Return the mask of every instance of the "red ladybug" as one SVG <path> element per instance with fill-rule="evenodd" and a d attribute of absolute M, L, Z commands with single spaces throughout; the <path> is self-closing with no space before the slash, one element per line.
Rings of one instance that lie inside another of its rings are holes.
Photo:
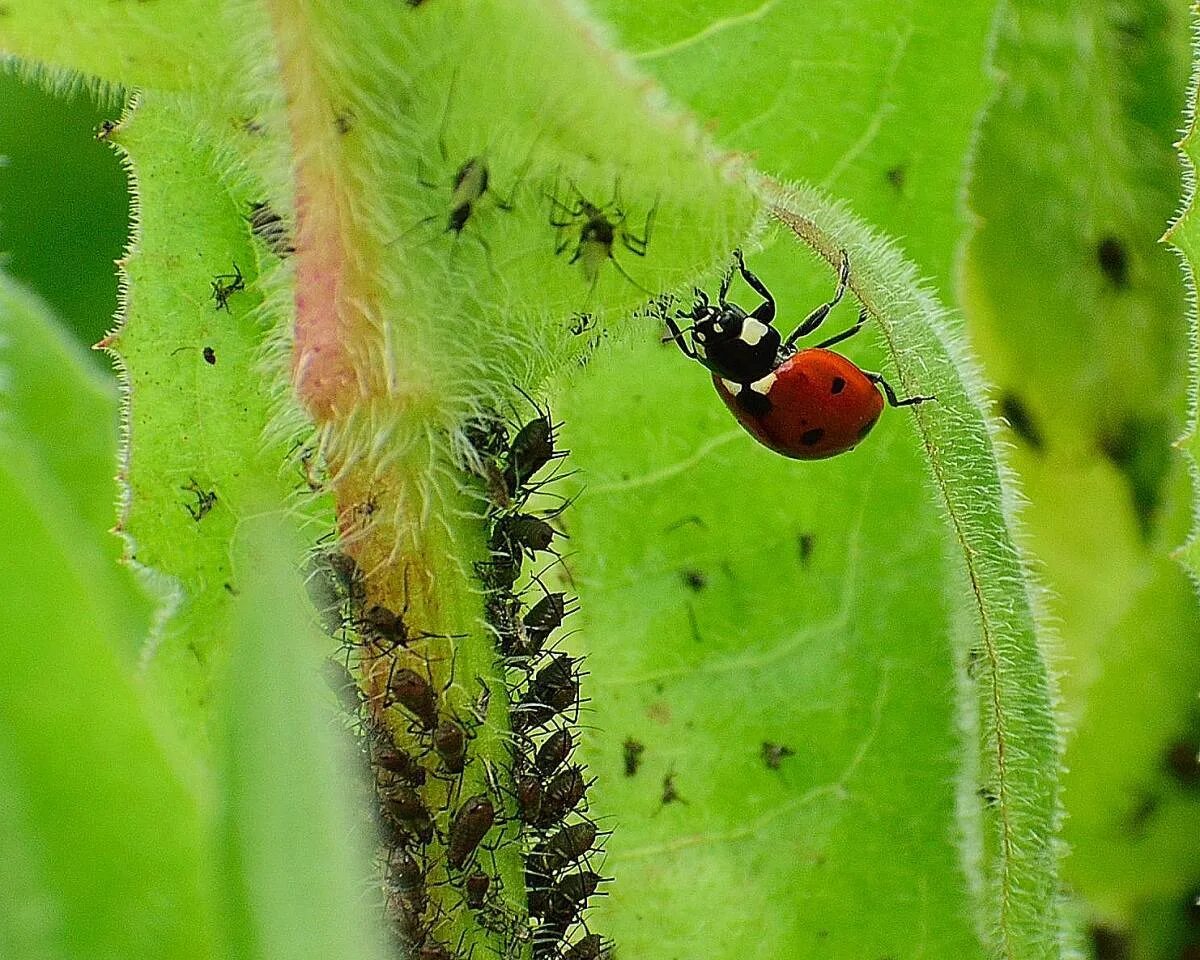
<path fill-rule="evenodd" d="M 764 446 L 793 459 L 823 459 L 850 450 L 866 437 L 882 413 L 884 396 L 892 407 L 911 406 L 936 398 L 921 395 L 900 400 L 880 374 L 864 371 L 846 358 L 826 348 L 858 334 L 868 318 L 864 307 L 854 326 L 812 348 L 796 351 L 795 341 L 817 329 L 846 292 L 850 261 L 843 250 L 838 285 L 833 299 L 814 310 L 784 341 L 772 325 L 776 302 L 762 281 L 746 268 L 740 250 L 734 250 L 737 269 L 747 284 L 764 298 L 751 314 L 726 300 L 733 271 L 723 277 L 715 307 L 699 289 L 692 310 L 675 314 L 692 322 L 682 330 L 672 318 L 665 318 L 671 334 L 667 339 L 711 371 L 715 387 L 739 423 Z"/>

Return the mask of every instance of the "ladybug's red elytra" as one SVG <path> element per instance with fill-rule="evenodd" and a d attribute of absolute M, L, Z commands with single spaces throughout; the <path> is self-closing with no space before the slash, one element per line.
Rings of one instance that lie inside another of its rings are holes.
<path fill-rule="evenodd" d="M 678 311 L 675 316 L 692 322 L 682 330 L 673 318 L 664 318 L 671 334 L 664 341 L 674 341 L 685 355 L 702 363 L 711 373 L 717 392 L 743 428 L 767 448 L 793 459 L 824 459 L 851 450 L 867 436 L 882 412 L 885 397 L 892 407 L 912 406 L 935 398 L 927 395 L 900 399 L 880 374 L 862 370 L 850 360 L 828 348 L 857 334 L 868 320 L 864 306 L 855 325 L 811 348 L 796 350 L 795 342 L 816 330 L 846 293 L 850 270 L 848 256 L 842 251 L 838 285 L 832 300 L 818 307 L 784 340 L 772 325 L 776 309 L 773 297 L 761 280 L 746 268 L 740 249 L 734 251 L 736 266 L 744 281 L 764 299 L 750 314 L 727 300 L 733 269 L 724 274 L 715 307 L 698 288 L 692 311 Z"/>

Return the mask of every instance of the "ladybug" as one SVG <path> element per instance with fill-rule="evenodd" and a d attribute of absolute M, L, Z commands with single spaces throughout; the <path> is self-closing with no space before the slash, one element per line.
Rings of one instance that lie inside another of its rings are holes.
<path fill-rule="evenodd" d="M 764 301 L 750 313 L 727 300 L 733 270 L 724 275 L 715 306 L 699 288 L 692 309 L 674 314 L 692 323 L 682 330 L 673 318 L 664 318 L 671 334 L 663 342 L 675 342 L 685 355 L 703 364 L 710 372 L 717 392 L 743 428 L 767 448 L 793 459 L 824 459 L 851 450 L 866 437 L 882 413 L 884 396 L 892 407 L 912 406 L 935 398 L 927 395 L 900 399 L 880 374 L 861 370 L 852 361 L 828 348 L 859 333 L 868 318 L 864 307 L 854 326 L 810 348 L 796 349 L 796 341 L 816 330 L 843 297 L 848 285 L 850 266 L 843 250 L 838 285 L 832 300 L 816 308 L 785 340 L 772 325 L 777 306 L 765 283 L 746 268 L 740 249 L 733 252 L 739 274 Z"/>

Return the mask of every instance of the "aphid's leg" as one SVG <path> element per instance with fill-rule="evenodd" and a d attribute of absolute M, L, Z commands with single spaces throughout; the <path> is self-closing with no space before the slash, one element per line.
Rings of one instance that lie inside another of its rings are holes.
<path fill-rule="evenodd" d="M 813 331 L 823 322 L 831 310 L 840 302 L 847 288 L 850 268 L 848 256 L 844 248 L 841 252 L 841 261 L 838 286 L 832 299 L 814 310 L 792 333 L 783 344 L 783 350 L 788 350 L 794 345 L 795 341 Z"/>
<path fill-rule="evenodd" d="M 747 284 L 765 300 L 762 304 L 750 313 L 751 317 L 769 326 L 774 320 L 776 309 L 774 298 L 764 283 L 745 266 L 742 253 L 740 248 L 733 251 L 738 271 Z"/>
<path fill-rule="evenodd" d="M 626 230 L 621 231 L 622 243 L 628 250 L 636 255 L 644 257 L 647 251 L 659 202 L 658 197 L 648 212 L 640 237 Z"/>
<path fill-rule="evenodd" d="M 866 310 L 864 306 L 860 311 L 859 318 L 856 324 L 852 327 L 835 336 L 828 339 L 815 346 L 820 349 L 827 348 L 850 338 L 859 333 L 866 323 L 868 318 Z"/>
<path fill-rule="evenodd" d="M 610 252 L 609 257 L 614 266 L 624 279 L 639 290 L 652 298 L 655 294 L 636 281 L 616 259 Z"/>
<path fill-rule="evenodd" d="M 673 318 L 664 316 L 663 319 L 670 331 L 670 336 L 662 338 L 661 343 L 674 342 L 686 356 L 692 359 L 699 359 L 695 349 L 685 339 L 684 335 L 692 330 L 691 326 L 686 330 L 681 330 Z"/>
<path fill-rule="evenodd" d="M 890 406 L 894 407 L 913 406 L 924 402 L 937 400 L 935 396 L 915 396 L 902 399 L 898 399 L 893 389 L 879 373 L 864 371 L 863 372 L 867 379 L 880 386 L 883 390 Z"/>

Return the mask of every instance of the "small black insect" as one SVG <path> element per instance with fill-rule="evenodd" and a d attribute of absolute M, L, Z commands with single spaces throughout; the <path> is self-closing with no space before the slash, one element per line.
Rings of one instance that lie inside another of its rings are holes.
<path fill-rule="evenodd" d="M 519 820 L 526 825 L 534 825 L 539 821 L 544 797 L 544 788 L 539 778 L 530 774 L 516 776 L 515 783 L 515 797 L 517 805 L 517 815 Z"/>
<path fill-rule="evenodd" d="M 561 535 L 545 518 L 527 513 L 513 513 L 504 515 L 496 522 L 489 540 L 489 547 L 493 554 L 504 557 L 514 557 L 525 553 L 530 559 L 535 559 L 535 554 L 540 551 L 549 552 L 554 538 Z"/>
<path fill-rule="evenodd" d="M 556 715 L 568 711 L 579 703 L 579 676 L 575 668 L 577 662 L 565 654 L 556 653 L 551 655 L 551 662 L 536 674 L 513 714 L 513 727 L 516 732 L 523 733 L 543 725 Z"/>
<path fill-rule="evenodd" d="M 235 293 L 245 290 L 245 281 L 238 265 L 234 261 L 233 266 L 234 270 L 233 274 L 218 274 L 211 281 L 212 297 L 215 302 L 217 310 L 224 310 L 229 313 L 228 300 Z"/>
<path fill-rule="evenodd" d="M 216 503 L 218 498 L 215 490 L 204 490 L 193 477 L 186 486 L 179 488 L 193 494 L 197 500 L 194 504 L 188 503 L 183 504 L 194 521 L 199 522 L 208 514 Z"/>
<path fill-rule="evenodd" d="M 564 593 L 547 593 L 525 614 L 523 621 L 530 654 L 538 653 L 552 632 L 560 627 L 564 618 L 572 612 L 567 605 Z"/>
<path fill-rule="evenodd" d="M 556 191 L 549 195 L 551 206 L 550 224 L 556 229 L 556 255 L 560 255 L 575 243 L 569 264 L 579 263 L 591 287 L 595 287 L 603 264 L 608 260 L 627 282 L 648 295 L 654 295 L 633 278 L 615 257 L 614 248 L 618 242 L 632 254 L 643 258 L 646 254 L 657 209 L 657 200 L 648 212 L 640 236 L 627 227 L 627 215 L 622 205 L 618 180 L 611 201 L 602 205 L 596 205 L 586 198 L 575 184 L 571 182 L 572 203 L 561 199 Z"/>
<path fill-rule="evenodd" d="M 357 682 L 346 665 L 339 660 L 327 659 L 321 664 L 324 678 L 329 688 L 337 697 L 343 712 L 356 717 L 363 705 L 363 694 Z"/>
<path fill-rule="evenodd" d="M 641 757 L 645 749 L 644 744 L 632 738 L 627 738 L 623 744 L 623 756 L 625 777 L 632 777 L 637 774 L 641 761 Z"/>
<path fill-rule="evenodd" d="M 587 820 L 564 827 L 534 848 L 528 859 L 530 871 L 535 877 L 548 878 L 557 874 L 570 864 L 583 858 L 592 850 L 598 835 L 598 829 L 594 824 Z"/>
<path fill-rule="evenodd" d="M 203 360 L 210 365 L 215 365 L 217 361 L 215 350 L 210 346 L 205 346 L 202 351 Z"/>
<path fill-rule="evenodd" d="M 276 213 L 267 201 L 250 203 L 250 212 L 247 216 L 253 234 L 263 241 L 276 256 L 284 258 L 295 252 L 295 248 L 292 242 L 290 229 L 282 217 Z"/>
<path fill-rule="evenodd" d="M 486 795 L 478 794 L 467 799 L 458 810 L 451 824 L 447 846 L 447 861 L 452 868 L 461 870 L 495 822 L 495 811 L 492 802 Z"/>

